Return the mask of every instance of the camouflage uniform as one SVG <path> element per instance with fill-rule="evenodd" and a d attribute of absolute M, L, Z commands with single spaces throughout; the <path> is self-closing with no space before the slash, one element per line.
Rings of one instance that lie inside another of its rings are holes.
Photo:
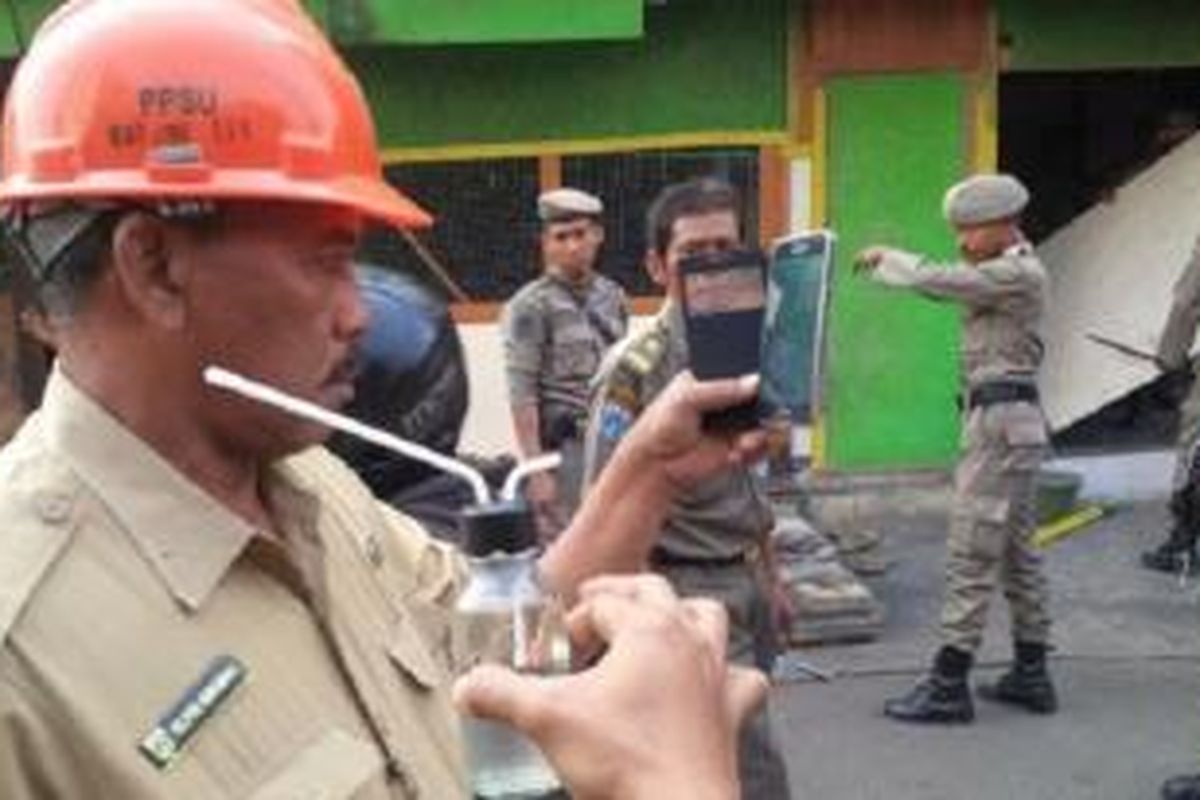
<path fill-rule="evenodd" d="M 511 405 L 537 402 L 542 450 L 561 452 L 564 461 L 559 471 L 559 519 L 568 521 L 578 504 L 582 453 L 581 439 L 587 412 L 588 384 L 598 369 L 606 350 L 625 335 L 628 317 L 625 295 L 619 284 L 601 275 L 593 275 L 583 287 L 575 287 L 549 271 L 517 292 L 504 307 L 501 324 Z"/>
<path fill-rule="evenodd" d="M 674 505 L 651 559 L 654 568 L 668 578 L 682 596 L 707 596 L 723 602 L 730 615 L 729 659 L 734 662 L 769 669 L 775 655 L 775 639 L 769 606 L 755 561 L 759 546 L 775 523 L 765 493 L 752 474 L 743 468 L 713 478 L 684 493 Z M 640 412 L 688 362 L 682 318 L 676 306 L 668 302 L 648 332 L 626 339 L 609 353 L 594 382 L 585 440 L 584 485 L 592 483 Z M 744 797 L 775 800 L 788 797 L 786 768 L 771 736 L 766 709 L 745 725 L 740 746 L 740 769 Z"/>
<path fill-rule="evenodd" d="M 873 275 L 881 283 L 912 289 L 932 299 L 955 302 L 963 306 L 962 359 L 967 391 L 964 452 L 955 474 L 955 500 L 949 540 L 942 622 L 943 643 L 972 654 L 981 642 L 988 607 L 997 582 L 1001 583 L 1010 606 L 1015 641 L 1044 644 L 1048 637 L 1047 588 L 1040 555 L 1029 543 L 1036 526 L 1035 475 L 1047 448 L 1047 435 L 1036 392 L 1036 375 L 1044 350 L 1036 331 L 1045 308 L 1047 280 L 1044 269 L 1029 244 L 1018 244 L 997 257 L 972 266 L 960 265 L 939 269 L 921 263 L 921 258 L 895 250 L 887 251 Z"/>

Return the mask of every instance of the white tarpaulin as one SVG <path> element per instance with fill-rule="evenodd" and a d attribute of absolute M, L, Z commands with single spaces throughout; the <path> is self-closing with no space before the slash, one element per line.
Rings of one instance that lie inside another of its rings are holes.
<path fill-rule="evenodd" d="M 1153 353 L 1170 305 L 1172 286 L 1185 265 L 1200 227 L 1200 136 L 1194 136 L 1119 189 L 1112 201 L 1096 205 L 1037 248 L 1051 276 L 1051 303 L 1044 331 L 1047 353 L 1041 376 L 1044 407 L 1052 430 L 1063 429 L 1156 378 L 1155 366 L 1087 339 L 1087 334 L 1096 334 Z"/>

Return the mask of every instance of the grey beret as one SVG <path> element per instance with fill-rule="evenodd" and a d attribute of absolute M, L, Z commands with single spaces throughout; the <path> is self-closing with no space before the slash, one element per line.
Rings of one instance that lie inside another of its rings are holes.
<path fill-rule="evenodd" d="M 596 216 L 603 212 L 603 204 L 598 197 L 577 189 L 564 187 L 544 192 L 537 199 L 538 216 L 544 222 L 548 222 L 580 216 Z"/>
<path fill-rule="evenodd" d="M 1004 219 L 1018 215 L 1029 202 L 1029 192 L 1019 180 L 1008 174 L 980 174 L 971 177 L 951 187 L 945 195 L 943 210 L 946 218 L 952 225 L 972 225 Z"/>

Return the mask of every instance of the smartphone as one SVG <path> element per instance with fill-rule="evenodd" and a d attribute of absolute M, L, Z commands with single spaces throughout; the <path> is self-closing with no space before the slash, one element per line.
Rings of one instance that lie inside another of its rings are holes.
<path fill-rule="evenodd" d="M 679 266 L 682 285 L 682 307 L 691 371 L 700 380 L 731 378 L 760 372 L 762 354 L 763 328 L 767 302 L 767 276 L 766 259 L 759 250 L 737 249 L 716 253 L 705 253 L 683 259 Z M 757 397 L 738 406 L 706 414 L 704 424 L 706 428 L 716 430 L 745 430 L 759 425 L 759 402 Z"/>

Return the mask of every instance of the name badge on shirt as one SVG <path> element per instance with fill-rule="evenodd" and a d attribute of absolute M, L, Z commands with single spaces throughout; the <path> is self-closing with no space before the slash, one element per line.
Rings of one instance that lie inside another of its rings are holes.
<path fill-rule="evenodd" d="M 228 655 L 222 655 L 213 659 L 196 682 L 189 686 L 168 711 L 159 718 L 154 728 L 139 741 L 138 749 L 157 769 L 165 769 L 177 758 L 186 743 L 222 703 L 229 698 L 247 675 L 247 669 L 238 659 Z"/>

